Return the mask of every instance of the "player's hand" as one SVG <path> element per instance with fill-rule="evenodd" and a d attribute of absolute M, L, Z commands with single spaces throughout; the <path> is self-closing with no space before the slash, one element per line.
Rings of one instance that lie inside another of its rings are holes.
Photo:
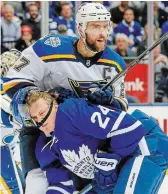
<path fill-rule="evenodd" d="M 63 103 L 66 99 L 73 98 L 77 98 L 76 94 L 74 93 L 76 92 L 71 91 L 71 90 L 59 87 L 57 88 L 55 88 L 49 91 L 50 94 L 54 95 L 58 103 Z"/>
<path fill-rule="evenodd" d="M 114 93 L 114 89 L 110 87 L 108 87 L 108 88 L 104 90 L 100 89 L 104 86 L 98 83 L 93 83 L 89 86 L 88 93 L 87 97 L 89 101 L 96 104 L 107 105 L 111 104 L 111 103 L 113 100 Z"/>
<path fill-rule="evenodd" d="M 103 152 L 97 152 L 94 157 L 94 160 L 95 170 L 93 184 L 95 185 L 94 190 L 98 193 L 112 193 L 116 182 L 118 177 L 117 175 L 116 168 L 122 157 L 116 154 Z"/>
<path fill-rule="evenodd" d="M 12 50 L 5 52 L 1 55 L 1 61 L 0 59 L 1 63 L 1 77 L 7 76 L 6 75 L 10 67 L 12 67 L 19 58 L 21 56 L 21 52 L 15 49 L 12 49 Z"/>

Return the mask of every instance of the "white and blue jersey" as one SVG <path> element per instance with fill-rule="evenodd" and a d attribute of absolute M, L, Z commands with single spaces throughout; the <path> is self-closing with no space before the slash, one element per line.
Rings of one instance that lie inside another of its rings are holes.
<path fill-rule="evenodd" d="M 48 90 L 53 89 L 57 87 L 61 87 L 72 90 L 80 97 L 84 96 L 87 90 L 90 83 L 96 81 L 104 84 L 108 80 L 113 78 L 117 74 L 125 69 L 126 65 L 123 59 L 116 53 L 109 48 L 107 46 L 104 51 L 96 54 L 96 55 L 90 58 L 85 58 L 79 54 L 76 47 L 78 39 L 76 38 L 60 35 L 47 35 L 39 40 L 34 44 L 28 48 L 23 51 L 21 57 L 17 61 L 13 67 L 9 69 L 6 77 L 11 79 L 8 85 L 8 81 L 4 84 L 6 84 L 5 88 L 2 87 L 2 93 L 6 92 L 13 87 L 17 87 L 14 79 L 21 79 L 19 83 L 23 84 L 25 79 L 31 81 L 42 90 Z M 123 109 L 127 109 L 127 102 L 125 98 L 124 77 L 123 77 L 117 81 L 114 86 L 115 90 L 115 96 L 122 105 Z"/>

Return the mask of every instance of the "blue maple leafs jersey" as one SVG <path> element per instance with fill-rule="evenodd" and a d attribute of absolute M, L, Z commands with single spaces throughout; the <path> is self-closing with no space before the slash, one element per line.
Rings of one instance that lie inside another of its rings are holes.
<path fill-rule="evenodd" d="M 110 138 L 110 151 L 118 154 L 123 157 L 127 156 L 134 152 L 138 144 L 144 133 L 143 127 L 140 121 L 136 120 L 135 118 L 123 111 L 109 109 L 103 106 L 90 104 L 84 99 L 71 99 L 64 102 L 66 103 L 60 104 L 58 110 L 56 114 L 56 125 L 55 129 L 53 133 L 53 140 L 52 150 L 57 154 L 59 159 L 64 166 L 77 175 L 82 178 L 91 179 L 93 178 L 94 166 L 94 155 L 100 147 L 101 143 L 104 139 Z"/>

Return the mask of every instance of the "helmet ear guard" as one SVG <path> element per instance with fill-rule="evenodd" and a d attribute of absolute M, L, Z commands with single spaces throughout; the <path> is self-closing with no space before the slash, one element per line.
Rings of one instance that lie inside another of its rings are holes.
<path fill-rule="evenodd" d="M 80 36 L 82 39 L 85 38 L 85 32 L 84 32 L 82 27 L 79 23 L 78 30 L 78 32 Z"/>

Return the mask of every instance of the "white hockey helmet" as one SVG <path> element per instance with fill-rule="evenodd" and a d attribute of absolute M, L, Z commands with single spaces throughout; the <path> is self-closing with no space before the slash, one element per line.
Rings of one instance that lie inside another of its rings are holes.
<path fill-rule="evenodd" d="M 106 8 L 100 3 L 85 3 L 80 6 L 76 15 L 76 19 L 77 27 L 79 24 L 82 28 L 83 32 L 84 32 L 87 26 L 87 23 L 90 21 L 108 21 L 110 25 L 111 22 L 110 21 L 111 16 L 110 12 L 108 12 Z"/>

